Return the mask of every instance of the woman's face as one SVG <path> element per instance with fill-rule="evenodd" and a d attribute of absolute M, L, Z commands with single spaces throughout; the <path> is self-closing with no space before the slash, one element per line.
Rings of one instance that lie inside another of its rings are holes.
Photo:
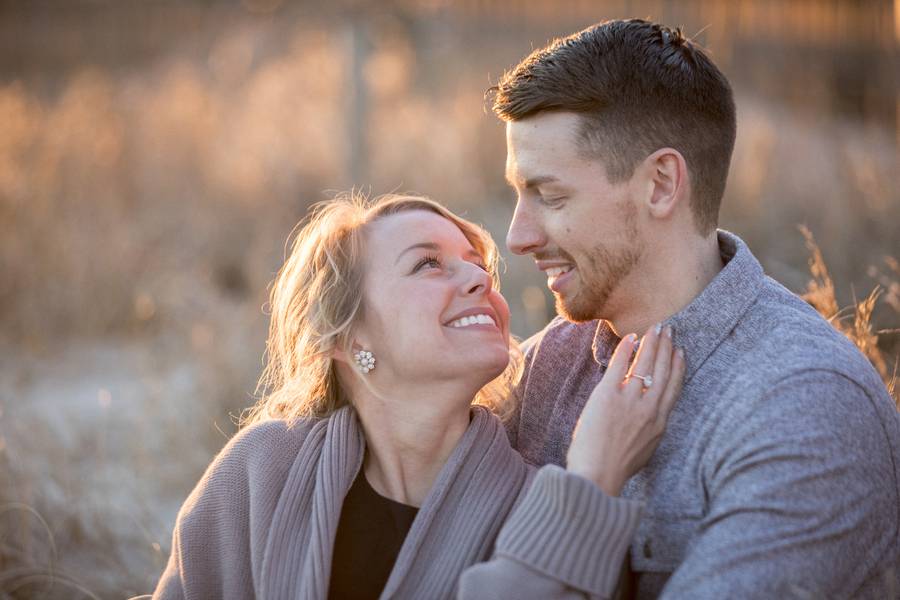
<path fill-rule="evenodd" d="M 366 266 L 363 322 L 356 332 L 356 341 L 375 356 L 376 368 L 366 376 L 387 383 L 393 376 L 406 383 L 420 383 L 467 380 L 479 388 L 498 375 L 506 368 L 509 358 L 509 310 L 505 299 L 495 290 L 482 258 L 455 224 L 439 215 L 425 210 L 412 210 L 380 218 L 368 226 L 366 238 Z"/>

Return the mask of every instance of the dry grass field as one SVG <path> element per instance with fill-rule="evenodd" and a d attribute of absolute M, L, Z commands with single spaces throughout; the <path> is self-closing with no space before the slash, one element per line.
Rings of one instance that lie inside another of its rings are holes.
<path fill-rule="evenodd" d="M 355 186 L 374 194 L 392 191 L 424 192 L 483 224 L 501 241 L 513 206 L 503 180 L 504 129 L 485 108 L 484 90 L 532 46 L 630 7 L 644 16 L 680 17 L 676 3 L 609 3 L 616 9 L 587 21 L 581 12 L 537 23 L 522 15 L 481 15 L 466 1 L 467 11 L 410 10 L 402 1 L 380 11 L 318 13 L 258 0 L 225 5 L 212 2 L 111 5 L 0 2 L 0 397 L 0 598 L 114 598 L 150 592 L 166 560 L 176 511 L 212 456 L 235 431 L 234 417 L 250 404 L 264 349 L 266 288 L 282 261 L 285 239 L 311 203 Z M 882 67 L 896 51 L 896 38 L 838 46 L 792 45 L 783 40 L 722 46 L 732 33 L 727 16 L 702 38 L 735 84 L 739 113 L 738 137 L 721 223 L 745 238 L 771 275 L 805 298 L 866 353 L 900 402 L 896 378 L 900 349 L 900 192 L 896 183 L 899 108 L 896 75 L 885 84 Z M 522 338 L 539 329 L 549 317 L 553 304 L 530 259 L 508 256 L 503 282 L 514 316 L 513 330 Z M 825 11 L 830 2 L 806 2 Z"/>

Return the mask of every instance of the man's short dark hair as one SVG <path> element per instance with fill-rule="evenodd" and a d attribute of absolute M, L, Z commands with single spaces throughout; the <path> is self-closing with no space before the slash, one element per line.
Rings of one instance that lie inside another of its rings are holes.
<path fill-rule="evenodd" d="M 621 182 L 631 177 L 638 162 L 662 147 L 673 147 L 685 157 L 693 190 L 691 208 L 699 231 L 705 235 L 715 229 L 736 133 L 736 117 L 732 91 L 726 78 L 700 48 L 684 37 L 680 29 L 673 30 L 655 23 L 635 19 L 600 23 L 539 48 L 503 76 L 499 84 L 488 91 L 494 94 L 493 111 L 504 121 L 518 121 L 545 111 L 577 112 L 583 119 L 578 141 L 586 153 L 604 164 L 610 182 Z"/>

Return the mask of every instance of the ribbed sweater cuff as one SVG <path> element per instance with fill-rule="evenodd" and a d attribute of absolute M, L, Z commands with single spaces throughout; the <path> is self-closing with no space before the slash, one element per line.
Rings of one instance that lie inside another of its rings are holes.
<path fill-rule="evenodd" d="M 528 492 L 502 529 L 497 540 L 496 553 L 518 561 L 540 572 L 555 578 L 572 587 L 603 597 L 610 597 L 616 588 L 625 552 L 629 547 L 643 508 L 643 503 L 606 495 L 593 482 L 553 465 L 546 465 L 538 471 Z"/>

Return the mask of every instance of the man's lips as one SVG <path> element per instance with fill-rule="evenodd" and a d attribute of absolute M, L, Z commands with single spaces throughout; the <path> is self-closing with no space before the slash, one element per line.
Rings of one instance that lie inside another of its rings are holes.
<path fill-rule="evenodd" d="M 568 280 L 570 280 L 575 269 L 574 264 L 570 262 L 556 261 L 548 261 L 538 260 L 536 263 L 539 269 L 546 273 L 548 287 L 554 292 L 559 293 Z"/>

